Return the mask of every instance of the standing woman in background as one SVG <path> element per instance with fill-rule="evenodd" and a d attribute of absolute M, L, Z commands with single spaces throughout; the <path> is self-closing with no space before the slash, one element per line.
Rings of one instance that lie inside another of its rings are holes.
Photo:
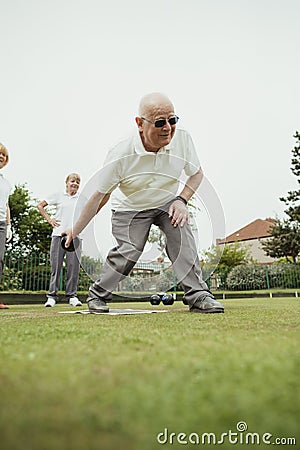
<path fill-rule="evenodd" d="M 70 173 L 65 180 L 66 186 L 65 192 L 58 192 L 51 195 L 47 199 L 40 202 L 37 207 L 41 214 L 53 228 L 50 250 L 51 276 L 50 281 L 49 292 L 47 295 L 46 307 L 54 307 L 58 299 L 58 291 L 60 283 L 60 278 L 64 259 L 66 256 L 66 298 L 71 306 L 83 306 L 77 296 L 77 292 L 82 246 L 82 235 L 78 236 L 74 241 L 76 251 L 72 252 L 66 252 L 61 245 L 61 234 L 65 229 L 66 226 L 71 227 L 73 222 L 81 212 L 87 200 L 83 195 L 79 195 L 80 177 L 77 173 Z M 48 205 L 56 207 L 55 218 L 51 217 L 45 209 Z"/>
<path fill-rule="evenodd" d="M 9 242 L 12 237 L 12 233 L 10 221 L 10 211 L 8 203 L 8 199 L 12 188 L 9 182 L 4 177 L 2 173 L 0 173 L 0 282 L 1 280 L 3 271 L 4 261 L 5 244 Z M 4 145 L 0 143 L 0 170 L 8 164 L 9 158 L 8 151 Z M 8 309 L 8 306 L 0 301 L 0 309 Z"/>

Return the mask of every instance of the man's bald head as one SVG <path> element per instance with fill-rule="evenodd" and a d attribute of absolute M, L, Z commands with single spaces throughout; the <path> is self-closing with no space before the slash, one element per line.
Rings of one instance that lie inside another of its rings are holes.
<path fill-rule="evenodd" d="M 154 92 L 146 95 L 141 99 L 139 106 L 139 116 L 141 117 L 146 116 L 148 112 L 153 110 L 154 109 L 159 106 L 170 106 L 174 111 L 174 106 L 170 100 L 167 96 L 163 94 L 158 92 Z"/>

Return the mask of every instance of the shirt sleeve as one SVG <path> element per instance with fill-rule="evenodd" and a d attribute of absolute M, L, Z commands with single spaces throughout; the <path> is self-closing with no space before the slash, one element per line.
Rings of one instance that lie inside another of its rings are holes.
<path fill-rule="evenodd" d="M 118 185 L 120 181 L 120 173 L 119 168 L 120 170 L 119 163 L 120 165 L 119 159 L 115 158 L 114 152 L 109 152 L 106 158 L 103 166 L 98 173 L 97 186 L 98 191 L 104 194 L 111 193 Z"/>
<path fill-rule="evenodd" d="M 55 193 L 46 197 L 45 200 L 49 206 L 57 206 L 58 202 L 59 204 L 61 200 L 60 193 Z"/>
<path fill-rule="evenodd" d="M 187 132 L 186 143 L 186 163 L 184 169 L 186 175 L 189 176 L 195 175 L 201 167 L 201 165 L 192 139 L 190 135 Z"/>

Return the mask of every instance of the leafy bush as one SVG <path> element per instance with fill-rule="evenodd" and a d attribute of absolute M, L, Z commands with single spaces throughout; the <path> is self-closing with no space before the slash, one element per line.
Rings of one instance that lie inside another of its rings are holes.
<path fill-rule="evenodd" d="M 14 269 L 8 270 L 8 268 L 4 267 L 3 275 L 1 281 L 1 285 L 0 290 L 2 291 L 17 290 L 21 290 L 22 288 L 22 274 L 18 271 Z"/>
<path fill-rule="evenodd" d="M 296 288 L 300 287 L 300 264 L 287 264 L 280 264 L 264 265 L 260 264 L 244 265 L 240 265 L 231 270 L 226 281 L 226 288 L 232 290 L 250 290 L 257 289 L 280 288 Z"/>
<path fill-rule="evenodd" d="M 231 270 L 227 277 L 226 284 L 228 289 L 233 290 L 261 289 L 267 289 L 266 269 L 263 265 L 239 265 Z"/>
<path fill-rule="evenodd" d="M 270 273 L 268 273 L 269 279 L 270 287 L 283 288 L 296 288 L 300 287 L 300 264 L 282 263 L 284 264 L 274 264 L 268 268 Z"/>

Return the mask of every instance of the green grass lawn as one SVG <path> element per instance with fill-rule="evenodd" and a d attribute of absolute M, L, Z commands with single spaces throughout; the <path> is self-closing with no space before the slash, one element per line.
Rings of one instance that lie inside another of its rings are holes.
<path fill-rule="evenodd" d="M 267 444 L 243 445 L 246 433 L 272 434 L 271 443 L 277 438 L 296 438 L 297 442 L 292 448 L 300 447 L 299 427 L 300 411 L 299 385 L 300 369 L 299 345 L 300 339 L 299 321 L 300 298 L 274 298 L 270 299 L 224 300 L 226 314 L 206 315 L 190 314 L 186 306 L 179 302 L 170 307 L 161 306 L 156 309 L 168 309 L 169 313 L 122 316 L 57 314 L 70 309 L 67 304 L 46 309 L 43 305 L 11 306 L 9 310 L 0 311 L 1 333 L 1 350 L 0 445 L 2 450 L 148 450 L 163 448 L 202 448 L 203 444 L 196 445 L 196 435 L 201 437 L 203 433 L 213 433 L 221 440 L 221 433 L 237 432 L 237 422 L 247 422 L 247 432 L 238 432 L 239 445 L 225 441 L 220 448 L 264 448 Z M 112 308 L 156 308 L 146 303 L 112 304 Z M 168 444 L 162 445 L 157 440 L 157 435 L 166 429 L 168 434 Z M 186 433 L 179 440 L 190 439 L 188 444 L 178 444 L 178 433 Z"/>

